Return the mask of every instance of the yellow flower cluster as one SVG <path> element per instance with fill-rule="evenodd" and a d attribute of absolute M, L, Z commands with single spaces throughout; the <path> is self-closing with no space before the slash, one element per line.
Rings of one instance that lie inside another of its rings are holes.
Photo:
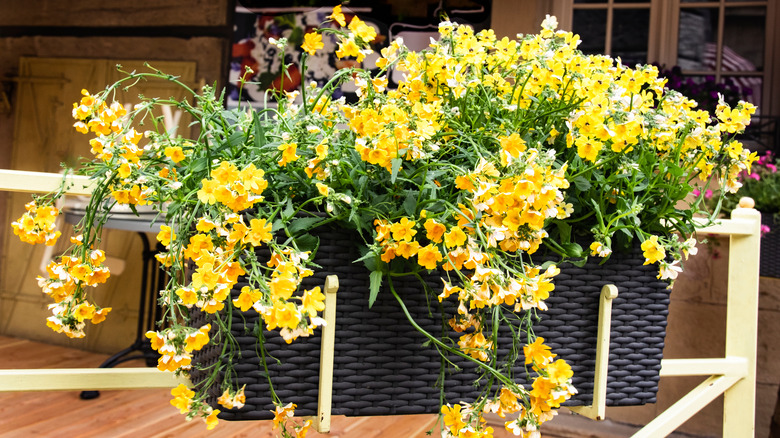
<path fill-rule="evenodd" d="M 352 57 L 356 58 L 357 62 L 362 62 L 366 56 L 373 52 L 369 49 L 361 48 L 376 39 L 376 31 L 356 16 L 353 16 L 348 26 L 349 31 L 346 37 L 339 39 L 338 48 L 335 53 L 338 58 Z M 329 17 L 341 26 L 346 26 L 346 20 L 341 10 L 339 4 Z"/>
<path fill-rule="evenodd" d="M 482 417 L 482 412 L 471 405 L 464 403 L 463 404 L 445 405 L 441 407 L 442 418 L 445 428 L 446 437 L 469 438 L 491 438 L 494 431 L 492 427 L 486 425 L 486 420 Z"/>
<path fill-rule="evenodd" d="M 532 369 L 540 375 L 534 380 L 530 394 L 531 398 L 531 407 L 528 411 L 542 422 L 551 418 L 553 414 L 547 415 L 552 409 L 557 408 L 572 395 L 577 392 L 570 383 L 573 373 L 570 366 L 563 359 L 553 360 L 556 355 L 551 353 L 549 347 L 544 344 L 544 338 L 538 336 L 533 343 L 524 346 L 525 364 L 532 364 Z M 526 423 L 534 423 L 530 417 Z"/>
<path fill-rule="evenodd" d="M 184 384 L 180 384 L 171 390 L 171 394 L 174 398 L 170 402 L 173 406 L 180 410 L 181 413 L 186 414 L 188 419 L 192 419 L 196 416 L 203 418 L 209 431 L 213 429 L 217 426 L 219 420 L 217 416 L 221 411 L 217 409 L 213 409 L 208 405 L 193 399 L 196 394 Z"/>
<path fill-rule="evenodd" d="M 42 291 L 55 302 L 48 306 L 53 315 L 47 318 L 47 326 L 59 333 L 65 333 L 68 337 L 79 338 L 84 336 L 85 321 L 88 320 L 95 324 L 101 323 L 112 308 L 101 308 L 89 302 L 86 297 L 85 287 L 93 287 L 106 282 L 110 274 L 108 268 L 104 266 L 105 256 L 103 250 L 95 249 L 88 252 L 84 260 L 69 256 L 61 256 L 58 261 L 51 261 L 46 267 L 49 278 L 38 276 L 38 284 Z M 80 242 L 78 238 L 73 238 L 71 242 L 78 246 Z"/>
<path fill-rule="evenodd" d="M 246 401 L 245 388 L 246 384 L 236 391 L 226 390 L 223 393 L 218 399 L 217 402 L 228 409 L 239 409 L 243 407 Z"/>
<path fill-rule="evenodd" d="M 192 352 L 202 349 L 210 341 L 209 332 L 212 327 L 208 324 L 196 329 L 188 327 L 186 331 L 177 331 L 169 328 L 161 331 L 147 331 L 146 336 L 150 341 L 151 347 L 161 355 L 158 359 L 158 363 L 157 368 L 162 371 L 176 371 L 180 369 L 186 370 L 190 368 L 192 356 Z"/>
<path fill-rule="evenodd" d="M 79 103 L 74 103 L 72 112 L 73 118 L 77 120 L 74 125 L 77 131 L 85 134 L 91 131 L 100 135 L 108 135 L 113 132 L 118 133 L 124 128 L 121 119 L 125 116 L 127 112 L 123 105 L 117 102 L 113 102 L 110 106 L 106 104 L 104 100 L 98 99 L 95 95 L 91 95 L 86 89 L 81 91 L 83 96 Z"/>
<path fill-rule="evenodd" d="M 218 202 L 228 207 L 234 212 L 239 212 L 251 208 L 254 204 L 263 200 L 262 193 L 267 188 L 267 182 L 263 177 L 265 172 L 261 169 L 257 169 L 252 163 L 240 170 L 232 163 L 224 161 L 212 173 L 212 178 L 202 180 L 202 186 L 197 194 L 200 201 L 206 204 L 212 205 Z"/>
<path fill-rule="evenodd" d="M 293 422 L 294 412 L 297 405 L 293 403 L 289 403 L 285 405 L 277 404 L 274 411 L 273 426 L 274 430 L 279 430 L 280 435 L 286 438 L 290 438 L 294 437 L 299 438 L 305 438 L 312 424 L 311 419 L 306 419 L 299 423 Z"/>
<path fill-rule="evenodd" d="M 533 381 L 531 392 L 519 387 L 520 394 L 507 387 L 502 387 L 497 397 L 488 400 L 478 410 L 475 405 L 459 404 L 442 406 L 441 411 L 448 436 L 455 437 L 492 437 L 493 429 L 487 426 L 482 413 L 493 413 L 504 419 L 509 414 L 517 414 L 516 418 L 505 423 L 505 428 L 516 436 L 539 437 L 539 426 L 554 417 L 555 413 L 554 409 L 576 392 L 571 383 L 572 371 L 569 365 L 562 359 L 554 360 L 555 354 L 550 353 L 550 348 L 543 343 L 544 339 L 539 337 L 532 343 L 524 346 L 525 363 L 531 365 L 537 376 Z M 529 407 L 525 406 L 522 399 L 530 399 Z"/>
<path fill-rule="evenodd" d="M 44 243 L 48 246 L 53 246 L 61 234 L 61 232 L 56 230 L 56 226 L 55 221 L 60 212 L 57 208 L 51 205 L 38 205 L 34 200 L 25 205 L 26 212 L 16 221 L 11 224 L 15 234 L 24 242 L 31 244 L 37 244 Z"/>

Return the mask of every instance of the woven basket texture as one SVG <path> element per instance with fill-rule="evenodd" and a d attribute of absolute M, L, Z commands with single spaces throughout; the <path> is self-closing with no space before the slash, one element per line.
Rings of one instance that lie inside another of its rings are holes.
<path fill-rule="evenodd" d="M 444 364 L 436 348 L 423 345 L 427 339 L 412 327 L 393 296 L 384 289 L 371 309 L 367 304 L 369 273 L 362 265 L 351 263 L 360 257 L 357 249 L 350 247 L 357 239 L 342 229 L 318 233 L 320 245 L 314 262 L 323 267 L 303 283 L 305 288 L 322 285 L 327 275 L 338 274 L 335 360 L 332 415 L 362 416 L 434 413 L 439 411 L 442 393 L 437 383 L 444 376 L 444 397 L 447 402 L 473 401 L 479 396 L 484 382 L 474 363 L 453 355 Z M 614 300 L 607 405 L 637 405 L 655 402 L 664 340 L 669 296 L 668 284 L 657 279 L 655 266 L 644 266 L 641 251 L 637 246 L 630 255 L 614 254 L 603 266 L 592 260 L 581 268 L 566 264 L 559 265 L 562 271 L 555 279 L 555 289 L 546 301 L 549 306 L 534 329 L 560 358 L 566 359 L 574 371 L 573 383 L 579 392 L 566 405 L 588 405 L 592 399 L 600 289 L 604 284 L 616 284 L 620 295 Z M 316 415 L 319 377 L 320 333 L 318 329 L 314 335 L 287 343 L 275 332 L 265 331 L 266 349 L 274 359 L 269 359 L 268 366 L 275 390 L 282 401 L 297 403 L 296 415 Z M 236 365 L 238 385 L 246 385 L 246 405 L 242 408 L 221 412 L 220 418 L 228 420 L 255 420 L 272 418 L 273 405 L 263 367 L 256 353 L 256 338 L 252 333 L 260 319 L 254 310 L 246 314 L 234 311 L 233 331 L 241 350 L 241 358 Z M 445 301 L 441 309 L 435 297 L 426 298 L 418 279 L 394 280 L 394 286 L 417 323 L 436 337 L 447 331 L 456 341 L 459 336 L 443 324 L 441 310 L 448 320 L 455 311 L 455 304 Z M 208 366 L 218 360 L 222 347 L 210 345 L 196 354 L 193 362 Z M 502 359 L 512 354 L 513 334 L 505 325 L 499 333 L 498 350 Z M 516 381 L 527 386 L 521 348 L 525 341 L 524 335 L 515 345 L 521 355 L 513 371 Z M 434 291 L 441 291 L 441 281 L 439 275 L 431 275 L 425 280 Z M 193 382 L 204 379 L 203 372 L 193 370 Z M 209 315 L 199 314 L 195 325 L 206 323 Z M 234 299 L 244 284 L 239 282 L 232 292 Z M 214 393 L 209 403 L 214 406 L 218 394 Z"/>
<path fill-rule="evenodd" d="M 761 240 L 760 259 L 760 276 L 780 278 L 780 229 L 776 229 L 780 224 L 774 220 L 774 215 L 770 213 L 768 214 L 762 214 L 762 224 L 770 227 L 770 232 L 762 236 Z"/>

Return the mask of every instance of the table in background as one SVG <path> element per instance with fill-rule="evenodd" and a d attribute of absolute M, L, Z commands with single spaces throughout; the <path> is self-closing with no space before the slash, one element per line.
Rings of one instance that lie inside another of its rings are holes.
<path fill-rule="evenodd" d="M 162 248 L 158 242 L 153 249 L 147 233 L 158 233 L 163 223 L 157 212 L 140 212 L 136 214 L 131 212 L 111 213 L 102 228 L 106 229 L 112 229 L 135 232 L 139 237 L 143 245 L 142 258 L 142 273 L 136 338 L 130 346 L 116 353 L 104 361 L 98 368 L 110 368 L 129 360 L 144 359 L 147 366 L 156 366 L 159 355 L 151 348 L 150 341 L 145 337 L 145 333 L 150 330 L 157 330 L 156 322 L 162 318 L 162 310 L 158 301 L 158 292 L 166 287 L 168 277 L 161 269 L 155 256 Z M 84 217 L 84 210 L 65 208 L 64 212 L 66 222 L 76 224 Z M 99 391 L 82 391 L 81 399 L 92 399 L 99 396 Z"/>

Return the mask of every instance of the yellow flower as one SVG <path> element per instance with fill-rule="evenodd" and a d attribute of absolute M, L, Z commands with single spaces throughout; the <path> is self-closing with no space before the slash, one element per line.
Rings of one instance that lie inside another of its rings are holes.
<path fill-rule="evenodd" d="M 285 167 L 287 164 L 296 160 L 300 157 L 296 154 L 297 144 L 293 143 L 285 143 L 279 146 L 278 145 L 278 150 L 282 151 L 282 157 L 278 162 L 279 166 Z"/>
<path fill-rule="evenodd" d="M 301 320 L 301 316 L 293 303 L 287 302 L 282 303 L 278 302 L 275 302 L 271 311 L 270 315 L 266 315 L 266 322 L 269 330 L 273 330 L 277 327 L 292 329 L 295 329 L 299 324 Z"/>
<path fill-rule="evenodd" d="M 417 232 L 414 228 L 416 224 L 414 221 L 412 221 L 405 217 L 403 217 L 399 222 L 395 223 L 391 226 L 391 230 L 393 239 L 399 241 L 411 241 Z"/>
<path fill-rule="evenodd" d="M 158 241 L 166 247 L 170 245 L 171 241 L 176 239 L 176 235 L 174 230 L 170 226 L 166 225 L 161 225 L 160 230 L 156 237 Z"/>
<path fill-rule="evenodd" d="M 517 133 L 512 133 L 511 135 L 499 137 L 499 140 L 501 148 L 514 158 L 518 158 L 520 154 L 526 150 L 526 144 L 523 138 Z"/>
<path fill-rule="evenodd" d="M 255 218 L 250 221 L 250 227 L 248 232 L 244 238 L 244 242 L 256 246 L 260 246 L 264 242 L 269 242 L 273 239 L 272 230 L 272 223 L 267 223 L 266 219 L 261 219 Z"/>
<path fill-rule="evenodd" d="M 190 306 L 196 304 L 199 298 L 196 292 L 191 288 L 178 288 L 175 293 L 180 299 L 182 304 L 186 306 Z"/>
<path fill-rule="evenodd" d="M 214 271 L 214 267 L 212 263 L 207 263 L 198 268 L 192 276 L 192 284 L 195 289 L 200 289 L 201 287 L 205 287 L 210 290 L 214 290 L 220 278 L 219 274 Z"/>
<path fill-rule="evenodd" d="M 346 24 L 346 20 L 342 12 L 342 6 L 340 5 L 336 5 L 333 9 L 332 14 L 327 17 L 327 18 L 332 19 L 332 20 L 337 22 L 340 26 L 345 26 Z"/>
<path fill-rule="evenodd" d="M 444 236 L 444 243 L 447 248 L 451 248 L 456 247 L 462 245 L 466 242 L 467 237 L 465 233 L 458 227 L 454 227 L 448 232 Z"/>
<path fill-rule="evenodd" d="M 205 417 L 204 421 L 206 422 L 207 430 L 211 430 L 215 428 L 217 425 L 219 420 L 218 420 L 217 416 L 221 411 L 217 409 L 214 409 L 209 415 Z"/>
<path fill-rule="evenodd" d="M 653 235 L 648 239 L 645 240 L 641 245 L 645 259 L 644 265 L 652 264 L 664 259 L 666 255 L 663 247 L 658 241 L 658 236 Z"/>
<path fill-rule="evenodd" d="M 419 249 L 417 256 L 418 264 L 430 270 L 436 269 L 437 264 L 442 261 L 442 255 L 438 249 L 431 244 L 426 246 Z"/>
<path fill-rule="evenodd" d="M 188 335 L 185 340 L 186 341 L 185 350 L 189 352 L 202 349 L 206 345 L 207 345 L 210 339 L 209 336 L 209 331 L 211 328 L 210 324 L 206 324 L 208 325 L 203 326 L 197 331 Z"/>
<path fill-rule="evenodd" d="M 544 337 L 537 337 L 533 343 L 525 345 L 523 349 L 526 364 L 534 363 L 537 366 L 543 366 L 550 362 L 555 355 L 550 352 L 550 347 L 544 344 Z"/>
<path fill-rule="evenodd" d="M 171 390 L 171 394 L 175 397 L 170 402 L 173 406 L 180 410 L 181 413 L 187 413 L 191 402 L 193 397 L 195 396 L 195 392 L 191 390 L 184 384 L 180 384 Z"/>
<path fill-rule="evenodd" d="M 397 243 L 395 251 L 396 254 L 403 257 L 408 259 L 415 255 L 418 251 L 420 247 L 419 243 L 415 241 L 409 242 L 405 241 L 401 241 Z"/>
<path fill-rule="evenodd" d="M 283 427 L 288 420 L 294 416 L 294 411 L 297 405 L 293 403 L 290 403 L 284 406 L 276 405 L 275 411 L 271 411 L 274 413 L 273 426 L 274 429 L 278 428 L 281 426 Z"/>
<path fill-rule="evenodd" d="M 181 147 L 177 146 L 167 146 L 164 152 L 167 157 L 171 159 L 174 163 L 178 163 L 186 158 Z"/>
<path fill-rule="evenodd" d="M 319 182 L 315 184 L 316 187 L 321 196 L 327 196 L 328 194 L 328 186 Z"/>
<path fill-rule="evenodd" d="M 337 50 L 335 53 L 338 58 L 353 57 L 357 57 L 359 62 L 362 61 L 360 49 L 354 40 L 350 38 L 340 42 Z"/>
<path fill-rule="evenodd" d="M 353 17 L 349 25 L 349 29 L 359 38 L 365 43 L 372 42 L 376 37 L 376 32 L 374 28 L 368 25 L 356 16 Z"/>
<path fill-rule="evenodd" d="M 611 249 L 600 242 L 595 241 L 590 245 L 591 255 L 596 256 L 605 257 L 612 253 Z"/>
<path fill-rule="evenodd" d="M 259 291 L 251 289 L 249 286 L 243 286 L 240 293 L 239 297 L 235 300 L 233 300 L 233 305 L 240 308 L 242 312 L 245 312 L 252 308 L 255 302 L 258 299 Z"/>
<path fill-rule="evenodd" d="M 305 291 L 302 298 L 302 304 L 303 312 L 308 314 L 313 317 L 317 315 L 317 312 L 325 310 L 325 302 L 324 304 L 325 296 L 321 292 L 320 286 L 315 287 L 315 288 Z"/>
<path fill-rule="evenodd" d="M 436 243 L 440 243 L 444 234 L 446 230 L 446 226 L 432 219 L 428 219 L 424 224 L 426 231 L 426 236 L 432 241 Z"/>
<path fill-rule="evenodd" d="M 304 35 L 304 41 L 301 46 L 305 52 L 312 56 L 315 54 L 316 50 L 324 48 L 324 44 L 322 41 L 322 37 L 319 33 L 315 32 L 311 32 Z"/>
<path fill-rule="evenodd" d="M 456 404 L 451 407 L 446 405 L 441 407 L 441 412 L 443 415 L 443 420 L 445 425 L 453 434 L 457 434 L 466 424 L 462 419 L 461 414 L 461 406 L 458 404 Z"/>
<path fill-rule="evenodd" d="M 577 147 L 578 155 L 583 159 L 588 161 L 595 162 L 599 153 L 604 144 L 597 140 L 585 137 L 581 137 L 574 140 Z"/>
<path fill-rule="evenodd" d="M 573 376 L 573 372 L 569 364 L 562 359 L 559 359 L 554 362 L 550 364 L 545 368 L 551 381 L 552 381 L 558 385 L 562 385 L 566 383 Z"/>
<path fill-rule="evenodd" d="M 94 312 L 91 322 L 94 324 L 98 324 L 102 322 L 106 319 L 106 315 L 113 309 L 110 307 L 106 307 Z"/>

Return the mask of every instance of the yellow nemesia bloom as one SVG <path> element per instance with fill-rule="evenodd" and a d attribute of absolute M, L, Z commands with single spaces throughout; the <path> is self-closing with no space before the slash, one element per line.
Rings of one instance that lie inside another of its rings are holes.
<path fill-rule="evenodd" d="M 323 49 L 324 45 L 321 34 L 315 32 L 311 32 L 304 35 L 304 41 L 301 47 L 306 52 L 312 57 L 318 49 Z"/>
<path fill-rule="evenodd" d="M 332 19 L 332 20 L 337 22 L 340 26 L 345 26 L 346 24 L 346 20 L 342 12 L 342 5 L 338 5 L 333 8 L 332 14 L 327 17 L 327 18 Z"/>

